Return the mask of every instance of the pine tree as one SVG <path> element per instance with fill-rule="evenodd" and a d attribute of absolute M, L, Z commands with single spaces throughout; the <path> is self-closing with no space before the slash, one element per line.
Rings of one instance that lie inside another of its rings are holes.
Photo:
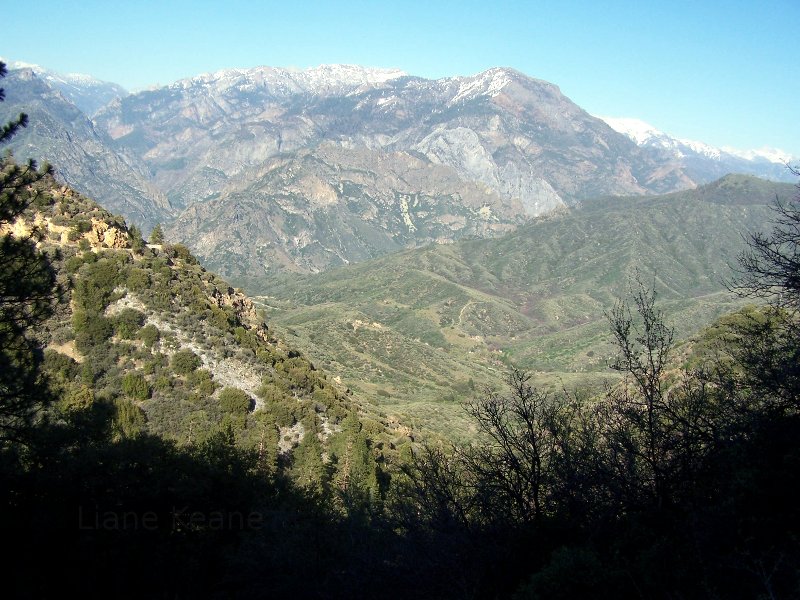
<path fill-rule="evenodd" d="M 377 475 L 377 466 L 366 436 L 356 414 L 352 413 L 342 421 L 342 430 L 332 441 L 332 451 L 336 464 L 335 484 L 344 509 L 351 515 L 374 512 L 378 508 L 380 497 Z"/>
<path fill-rule="evenodd" d="M 53 302 L 60 294 L 49 258 L 35 247 L 38 232 L 34 230 L 26 236 L 16 236 L 10 233 L 0 236 L 0 440 L 19 439 L 26 432 L 34 417 L 45 401 L 46 395 L 39 371 L 43 356 L 39 345 L 33 336 L 33 328 L 51 314 Z M 51 173 L 49 166 L 39 169 L 33 161 L 19 166 L 8 156 L 0 160 L 0 226 L 14 223 L 32 204 L 50 200 L 39 188 L 39 184 Z M 0 127 L 0 142 L 8 141 L 21 128 L 27 126 L 27 116 L 21 113 L 18 118 Z M 6 74 L 5 64 L 0 63 L 0 78 Z M 0 101 L 5 97 L 0 88 Z"/>
<path fill-rule="evenodd" d="M 163 230 L 160 224 L 156 224 L 156 225 L 151 232 L 149 241 L 152 244 L 160 245 L 164 243 L 164 237 Z"/>
<path fill-rule="evenodd" d="M 27 126 L 28 120 L 28 116 L 24 113 L 20 113 L 20 115 L 15 119 L 0 127 L 0 143 L 3 143 L 9 140 L 17 133 L 19 129 Z M 6 64 L 0 61 L 0 78 L 5 77 L 7 73 Z M 0 87 L 0 101 L 5 100 L 4 90 Z"/>
<path fill-rule="evenodd" d="M 307 428 L 302 440 L 293 453 L 293 477 L 300 487 L 315 494 L 322 494 L 325 489 L 325 467 L 322 460 L 323 449 L 316 432 L 316 422 Z"/>

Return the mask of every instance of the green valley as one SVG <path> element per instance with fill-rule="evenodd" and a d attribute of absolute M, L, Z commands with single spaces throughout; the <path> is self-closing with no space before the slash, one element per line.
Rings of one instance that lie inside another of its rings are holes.
<path fill-rule="evenodd" d="M 311 276 L 241 281 L 266 309 L 272 322 L 319 364 L 340 377 L 346 385 L 387 410 L 395 411 L 435 431 L 466 434 L 468 425 L 459 403 L 488 385 L 497 386 L 511 364 L 536 373 L 537 384 L 552 388 L 592 385 L 615 375 L 607 368 L 613 352 L 605 315 L 617 300 L 627 296 L 632 280 L 638 276 L 647 285 L 654 283 L 661 304 L 679 339 L 685 339 L 718 317 L 743 305 L 725 287 L 748 232 L 765 228 L 772 217 L 775 198 L 789 199 L 796 192 L 791 185 L 771 183 L 750 177 L 732 175 L 694 190 L 655 197 L 605 198 L 586 202 L 578 209 L 538 219 L 501 238 L 429 246 Z"/>

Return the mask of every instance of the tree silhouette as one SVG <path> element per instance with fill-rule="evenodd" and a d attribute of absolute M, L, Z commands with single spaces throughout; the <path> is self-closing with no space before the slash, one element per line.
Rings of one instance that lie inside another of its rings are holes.
<path fill-rule="evenodd" d="M 776 219 L 771 233 L 755 232 L 747 238 L 748 248 L 739 255 L 739 276 L 730 287 L 744 296 L 769 299 L 774 305 L 796 312 L 800 309 L 800 192 L 794 198 L 787 202 L 776 199 L 775 205 Z M 800 169 L 793 167 L 788 167 L 794 175 L 800 176 Z"/>

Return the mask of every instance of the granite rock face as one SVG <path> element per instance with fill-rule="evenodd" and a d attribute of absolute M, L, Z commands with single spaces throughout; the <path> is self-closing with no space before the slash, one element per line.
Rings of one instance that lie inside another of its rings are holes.
<path fill-rule="evenodd" d="M 29 92 L 34 106 L 47 97 L 47 110 L 30 116 L 50 128 L 46 135 L 64 142 L 45 142 L 43 133 L 28 149 L 58 165 L 65 180 L 146 229 L 164 221 L 169 240 L 185 242 L 203 259 L 227 276 L 260 276 L 286 270 L 314 272 L 401 249 L 503 233 L 524 221 L 598 196 L 665 192 L 695 186 L 678 160 L 639 146 L 567 99 L 556 86 L 501 67 L 474 76 L 427 80 L 396 71 L 344 65 L 330 65 L 302 71 L 264 67 L 204 74 L 163 87 L 114 98 L 89 120 L 42 78 L 37 93 Z"/>
<path fill-rule="evenodd" d="M 150 170 L 151 180 L 180 213 L 167 229 L 168 238 L 186 243 L 214 268 L 229 276 L 257 276 L 287 270 L 314 272 L 405 248 L 452 241 L 467 236 L 490 236 L 505 232 L 525 220 L 560 209 L 597 195 L 658 192 L 694 186 L 677 164 L 655 161 L 649 153 L 569 101 L 555 86 L 508 69 L 493 69 L 472 77 L 425 80 L 394 71 L 335 65 L 300 72 L 266 67 L 208 74 L 116 100 L 97 113 L 95 122 L 122 155 L 137 157 Z"/>

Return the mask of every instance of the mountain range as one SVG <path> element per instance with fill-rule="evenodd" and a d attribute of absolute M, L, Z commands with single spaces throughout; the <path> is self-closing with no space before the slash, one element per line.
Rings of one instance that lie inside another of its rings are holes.
<path fill-rule="evenodd" d="M 722 597 L 791 596 L 797 589 L 797 447 L 796 320 L 793 312 L 752 305 L 735 293 L 737 260 L 750 249 L 755 259 L 738 263 L 758 303 L 778 287 L 780 305 L 797 306 L 794 288 L 798 186 L 733 173 L 702 184 L 712 173 L 772 167 L 667 135 L 644 124 L 592 118 L 552 86 L 505 68 L 432 82 L 396 71 L 334 65 L 305 71 L 265 68 L 221 71 L 134 94 L 84 76 L 61 76 L 30 66 L 11 71 L 0 121 L 27 111 L 32 124 L 13 138 L 16 156 L 52 160 L 57 170 L 20 168 L 6 155 L 1 166 L 0 268 L 0 460 L 3 466 L 0 522 L 12 552 L 8 596 L 49 597 L 74 587 L 76 596 L 254 597 L 275 596 L 349 598 L 402 595 L 449 598 Z M 64 183 L 73 179 L 108 206 L 130 215 L 136 228 Z M 236 289 L 206 267 L 226 272 Z"/>
<path fill-rule="evenodd" d="M 82 76 L 63 77 L 33 65 L 11 71 L 7 84 L 9 93 L 0 118 L 28 111 L 33 125 L 15 139 L 12 147 L 19 158 L 36 157 L 54 162 L 61 178 L 146 230 L 163 222 L 169 240 L 186 242 L 206 264 L 231 279 L 270 277 L 285 271 L 313 273 L 404 249 L 474 237 L 492 237 L 508 232 L 527 220 L 610 195 L 656 194 L 692 188 L 732 170 L 776 177 L 789 176 L 773 163 L 689 152 L 682 146 L 637 142 L 574 104 L 554 85 L 502 67 L 471 76 L 428 80 L 397 71 L 344 65 L 329 65 L 303 71 L 268 67 L 219 71 L 128 95 L 119 87 Z"/>

